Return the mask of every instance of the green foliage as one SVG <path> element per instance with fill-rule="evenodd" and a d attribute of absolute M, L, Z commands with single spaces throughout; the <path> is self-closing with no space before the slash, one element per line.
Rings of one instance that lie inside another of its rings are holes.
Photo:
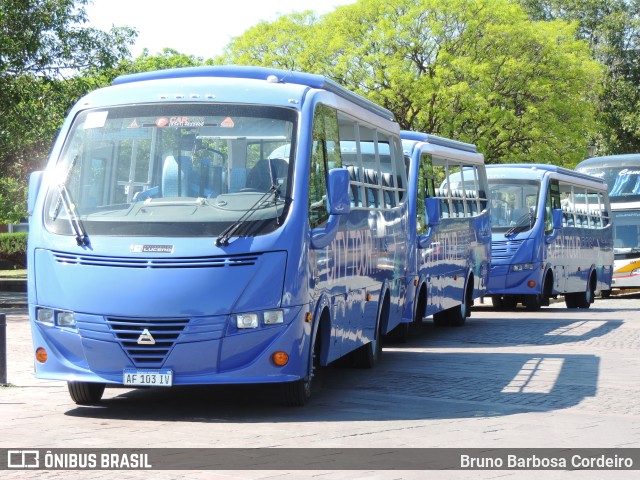
<path fill-rule="evenodd" d="M 21 183 L 14 178 L 8 177 L 0 178 L 0 223 L 18 223 L 27 216 L 26 207 L 26 191 Z"/>
<path fill-rule="evenodd" d="M 20 232 L 16 233 L 0 233 L 0 259 L 11 262 L 22 267 L 26 267 L 27 233 L 25 232 Z"/>
<path fill-rule="evenodd" d="M 0 220 L 14 217 L 23 209 L 28 173 L 43 166 L 66 113 L 73 103 L 96 84 L 75 77 L 80 72 L 113 67 L 122 59 L 129 55 L 128 48 L 137 34 L 132 29 L 115 27 L 108 33 L 84 26 L 87 20 L 84 8 L 89 0 L 3 0 L 0 4 L 0 83 L 2 90 L 0 97 L 0 177 L 4 180 L 0 186 L 1 203 Z"/>
<path fill-rule="evenodd" d="M 477 144 L 489 163 L 530 161 L 571 166 L 584 157 L 589 140 L 597 131 L 595 100 L 599 91 L 600 67 L 591 58 L 587 43 L 576 39 L 575 26 L 562 21 L 532 21 L 519 5 L 509 0 L 361 0 L 353 4 L 341 7 L 319 19 L 302 13 L 280 18 L 271 24 L 263 23 L 231 42 L 222 59 L 226 62 L 283 67 L 321 73 L 393 111 L 401 126 Z"/>
<path fill-rule="evenodd" d="M 594 57 L 604 68 L 605 73 L 601 93 L 597 100 L 603 130 L 591 139 L 598 148 L 598 154 L 608 154 L 640 152 L 640 0 L 519 0 L 533 19 L 548 20 L 559 19 L 577 22 L 576 36 L 588 42 Z"/>

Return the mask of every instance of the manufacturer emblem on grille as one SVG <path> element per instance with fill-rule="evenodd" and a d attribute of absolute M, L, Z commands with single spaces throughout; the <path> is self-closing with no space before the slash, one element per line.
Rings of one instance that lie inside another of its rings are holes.
<path fill-rule="evenodd" d="M 174 245 L 149 245 L 132 244 L 130 247 L 130 253 L 157 253 L 172 254 L 174 251 Z"/>
<path fill-rule="evenodd" d="M 137 343 L 141 345 L 151 345 L 155 344 L 155 340 L 151 334 L 150 333 L 148 329 L 144 329 L 141 334 L 137 340 Z"/>

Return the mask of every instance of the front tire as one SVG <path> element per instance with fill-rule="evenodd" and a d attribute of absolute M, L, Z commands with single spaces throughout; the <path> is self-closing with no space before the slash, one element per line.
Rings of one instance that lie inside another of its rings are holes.
<path fill-rule="evenodd" d="M 321 346 L 320 339 L 320 333 L 319 331 L 314 345 L 313 356 L 311 360 L 311 371 L 307 377 L 296 381 L 280 383 L 280 394 L 283 404 L 287 406 L 304 406 L 311 399 L 312 393 L 320 389 L 321 384 L 320 373 L 320 350 Z"/>
<path fill-rule="evenodd" d="M 71 397 L 74 402 L 79 405 L 92 405 L 100 402 L 104 392 L 106 385 L 102 383 L 78 382 L 68 382 L 68 389 Z"/>

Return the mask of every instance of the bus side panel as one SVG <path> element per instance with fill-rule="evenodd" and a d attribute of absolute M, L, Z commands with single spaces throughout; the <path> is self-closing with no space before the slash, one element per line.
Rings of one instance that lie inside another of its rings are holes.
<path fill-rule="evenodd" d="M 405 282 L 406 252 L 405 213 L 403 207 L 386 212 L 378 211 L 354 210 L 340 221 L 340 229 L 334 240 L 327 248 L 311 251 L 311 260 L 315 268 L 314 296 L 317 300 L 322 294 L 330 298 L 331 338 L 327 359 L 330 363 L 374 339 L 377 318 L 384 284 L 389 287 L 390 309 L 388 322 L 382 326 L 384 334 L 400 322 L 406 289 Z"/>

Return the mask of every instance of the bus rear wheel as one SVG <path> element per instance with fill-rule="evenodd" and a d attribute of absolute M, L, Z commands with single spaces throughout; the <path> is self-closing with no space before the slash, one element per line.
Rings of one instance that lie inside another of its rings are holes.
<path fill-rule="evenodd" d="M 68 389 L 72 399 L 76 404 L 83 405 L 92 405 L 100 402 L 104 392 L 106 384 L 101 383 L 79 382 L 70 382 L 68 384 Z"/>
<path fill-rule="evenodd" d="M 595 297 L 595 288 L 596 282 L 594 277 L 590 277 L 585 292 L 574 292 L 565 294 L 565 301 L 567 308 L 577 308 L 588 309 L 594 301 Z"/>
<path fill-rule="evenodd" d="M 447 310 L 448 322 L 449 325 L 455 327 L 461 327 L 466 323 L 466 319 L 471 316 L 471 307 L 473 303 L 472 297 L 473 285 L 473 281 L 470 277 L 467 282 L 467 286 L 465 289 L 463 298 L 461 304 Z"/>

